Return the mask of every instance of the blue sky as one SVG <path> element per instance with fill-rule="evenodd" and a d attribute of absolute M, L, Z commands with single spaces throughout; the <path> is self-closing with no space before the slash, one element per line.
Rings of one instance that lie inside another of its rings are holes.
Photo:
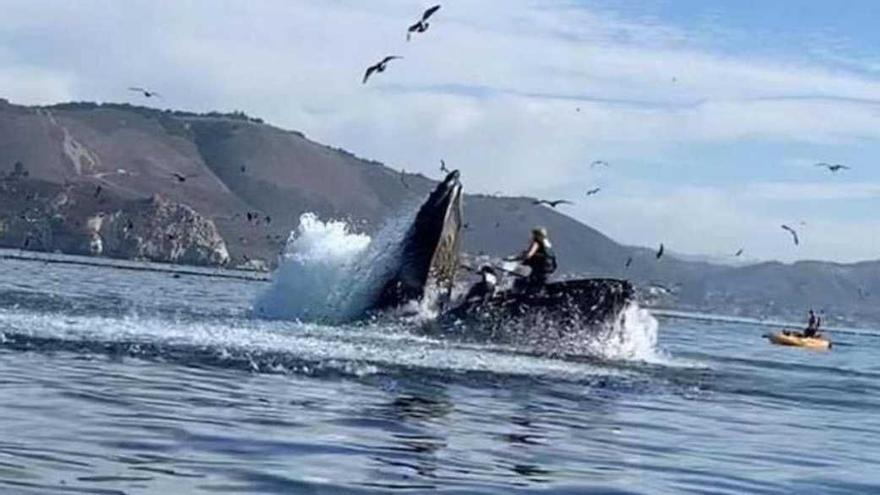
<path fill-rule="evenodd" d="M 846 261 L 880 258 L 880 168 L 875 164 L 880 145 L 880 33 L 872 23 L 877 7 L 866 1 L 581 1 L 569 0 L 445 1 L 428 31 L 407 44 L 404 30 L 430 2 L 410 1 L 183 0 L 176 2 L 93 0 L 0 0 L 5 18 L 0 28 L 0 95 L 16 102 L 36 104 L 68 100 L 137 101 L 125 88 L 133 84 L 149 85 L 167 96 L 161 105 L 189 110 L 241 110 L 363 156 L 436 177 L 440 158 L 461 169 L 468 190 L 570 198 L 578 203 L 564 211 L 624 243 L 653 246 L 663 242 L 672 251 L 725 257 L 742 248 L 749 259 L 820 259 Z M 365 66 L 391 52 L 405 56 L 365 85 L 359 83 Z M 813 165 L 820 161 L 849 164 L 853 169 L 834 175 Z M 779 227 L 782 222 L 799 228 L 803 242 L 796 247 Z M 583 192 L 599 186 L 603 191 L 587 200 Z M 607 168 L 588 166 L 599 158 L 612 164 Z"/>

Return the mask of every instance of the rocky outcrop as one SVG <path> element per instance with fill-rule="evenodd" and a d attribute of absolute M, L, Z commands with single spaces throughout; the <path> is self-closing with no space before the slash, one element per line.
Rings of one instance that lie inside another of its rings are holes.
<path fill-rule="evenodd" d="M 19 174 L 14 177 L 6 176 L 0 183 L 0 246 L 32 250 L 196 265 L 219 266 L 229 264 L 230 258 L 226 244 L 213 221 L 202 215 L 189 206 L 158 195 L 143 200 L 129 200 L 82 185 L 61 186 L 44 181 L 24 178 Z"/>
<path fill-rule="evenodd" d="M 214 223 L 186 205 L 174 202 L 155 194 L 151 199 L 130 204 L 127 208 L 105 216 L 97 223 L 103 254 L 114 257 L 196 265 L 226 265 L 230 258 L 226 245 Z"/>

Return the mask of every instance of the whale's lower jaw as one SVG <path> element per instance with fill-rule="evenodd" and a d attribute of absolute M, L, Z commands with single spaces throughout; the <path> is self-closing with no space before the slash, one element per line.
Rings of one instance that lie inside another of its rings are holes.
<path fill-rule="evenodd" d="M 421 207 L 400 246 L 399 264 L 369 307 L 369 311 L 379 311 L 399 306 L 410 301 L 422 299 L 427 288 L 431 286 L 447 290 L 451 288 L 459 263 L 462 187 L 458 179 L 459 175 L 457 171 L 453 171 L 435 189 Z"/>

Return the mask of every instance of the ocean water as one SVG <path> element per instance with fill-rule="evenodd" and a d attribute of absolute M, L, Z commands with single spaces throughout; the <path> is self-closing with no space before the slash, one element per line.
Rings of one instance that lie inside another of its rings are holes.
<path fill-rule="evenodd" d="M 554 358 L 511 349 L 430 340 L 413 333 L 409 323 L 356 326 L 324 326 L 252 317 L 251 306 L 268 285 L 264 282 L 4 259 L 0 270 L 0 494 L 345 493 L 439 492 L 454 493 L 878 493 L 880 483 L 880 364 L 876 350 L 880 341 L 872 334 L 834 334 L 835 349 L 822 353 L 771 346 L 760 337 L 767 329 L 730 323 L 710 324 L 671 319 L 659 320 L 657 349 L 647 354 Z"/>

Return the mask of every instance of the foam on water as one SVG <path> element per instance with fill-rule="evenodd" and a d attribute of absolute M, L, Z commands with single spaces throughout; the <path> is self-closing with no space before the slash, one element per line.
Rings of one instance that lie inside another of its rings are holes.
<path fill-rule="evenodd" d="M 259 316 L 303 321 L 342 322 L 354 319 L 366 310 L 373 295 L 380 289 L 397 263 L 401 242 L 411 222 L 412 214 L 393 219 L 385 224 L 373 240 L 368 235 L 353 233 L 348 224 L 342 221 L 320 221 L 314 213 L 302 214 L 297 230 L 290 235 L 278 269 L 273 275 L 272 285 L 258 297 L 254 305 L 255 313 Z"/>
<path fill-rule="evenodd" d="M 666 357 L 658 350 L 657 343 L 659 323 L 646 309 L 640 308 L 638 304 L 634 302 L 627 306 L 619 318 L 612 323 L 606 332 L 601 333 L 599 338 L 588 340 L 588 344 L 597 355 L 610 359 L 636 360 L 650 362 L 666 361 Z"/>
<path fill-rule="evenodd" d="M 554 377 L 560 379 L 581 380 L 599 376 L 623 376 L 629 373 L 592 364 L 502 352 L 482 346 L 459 346 L 413 335 L 400 328 L 371 326 L 326 326 L 283 321 L 222 320 L 218 321 L 179 321 L 139 316 L 66 316 L 58 314 L 0 309 L 0 343 L 8 347 L 13 341 L 30 350 L 87 350 L 125 354 L 193 364 L 204 364 L 245 368 L 256 372 L 283 373 L 311 373 L 332 371 L 362 376 L 391 370 L 399 367 L 447 372 L 487 372 L 506 375 Z"/>

